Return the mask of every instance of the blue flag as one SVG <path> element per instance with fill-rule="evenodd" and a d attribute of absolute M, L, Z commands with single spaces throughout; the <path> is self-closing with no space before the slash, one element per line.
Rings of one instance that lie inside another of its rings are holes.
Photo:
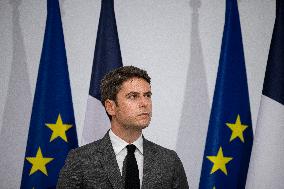
<path fill-rule="evenodd" d="M 284 187 L 284 164 L 282 158 L 284 155 L 284 139 L 283 135 L 284 131 L 284 56 L 284 0 L 276 0 L 276 15 L 274 27 L 266 69 L 261 100 L 259 110 L 256 127 L 255 136 L 252 153 L 247 182 L 246 189 L 279 189 Z"/>
<path fill-rule="evenodd" d="M 70 149 L 76 148 L 78 145 L 70 86 L 65 47 L 60 11 L 58 0 L 47 0 L 47 16 L 44 40 L 38 74 L 30 124 L 23 171 L 21 185 L 22 189 L 32 188 L 36 189 L 55 188 L 60 170 L 64 164 L 65 159 Z"/>
<path fill-rule="evenodd" d="M 237 2 L 237 0 L 226 0 L 226 10 L 225 21 L 219 65 L 209 124 L 204 154 L 201 174 L 199 186 L 200 189 L 243 189 L 245 185 L 252 145 L 253 137 L 249 99 L 246 72 L 243 49 L 240 24 Z"/>
<path fill-rule="evenodd" d="M 92 70 L 88 100 L 82 139 L 82 144 L 86 144 L 91 142 L 102 137 L 106 132 L 109 129 L 110 123 L 104 108 L 100 102 L 101 98 L 100 86 L 101 80 L 104 76 L 107 73 L 114 69 L 122 66 L 122 60 L 117 29 L 114 8 L 114 0 L 101 0 L 101 9 L 98 29 Z"/>

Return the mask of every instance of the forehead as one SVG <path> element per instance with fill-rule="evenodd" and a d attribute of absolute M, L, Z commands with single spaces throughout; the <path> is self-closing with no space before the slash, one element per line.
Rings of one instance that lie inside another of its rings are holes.
<path fill-rule="evenodd" d="M 135 78 L 131 78 L 123 82 L 122 84 L 119 92 L 132 92 L 130 91 L 137 92 L 146 92 L 151 91 L 151 87 L 149 83 L 144 79 L 143 78 L 139 78 L 133 77 Z"/>

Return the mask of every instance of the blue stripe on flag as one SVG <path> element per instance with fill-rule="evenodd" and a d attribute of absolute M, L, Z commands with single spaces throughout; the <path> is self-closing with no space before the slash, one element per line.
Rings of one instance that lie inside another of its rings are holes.
<path fill-rule="evenodd" d="M 100 16 L 98 29 L 95 49 L 93 63 L 90 86 L 89 94 L 101 101 L 100 84 L 101 80 L 104 76 L 107 73 L 114 69 L 122 66 L 122 61 L 120 48 L 118 35 L 115 16 L 114 7 L 114 0 L 102 0 Z"/>
<path fill-rule="evenodd" d="M 271 42 L 266 70 L 263 88 L 263 94 L 267 96 L 284 105 L 284 63 L 283 65 L 284 59 L 284 9 L 284 5 L 283 1 L 277 1 L 276 12 L 277 16 L 275 20 L 274 29 Z"/>

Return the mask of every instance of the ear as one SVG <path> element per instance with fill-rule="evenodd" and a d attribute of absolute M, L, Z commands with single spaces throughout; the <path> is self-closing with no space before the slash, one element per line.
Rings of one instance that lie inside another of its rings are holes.
<path fill-rule="evenodd" d="M 105 102 L 105 108 L 107 112 L 110 116 L 114 116 L 116 113 L 116 103 L 112 100 L 107 99 Z"/>

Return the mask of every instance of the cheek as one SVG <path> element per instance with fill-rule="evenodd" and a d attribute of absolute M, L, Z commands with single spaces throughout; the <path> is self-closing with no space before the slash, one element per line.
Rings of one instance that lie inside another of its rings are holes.
<path fill-rule="evenodd" d="M 127 117 L 128 117 L 135 114 L 135 112 L 137 109 L 137 107 L 130 103 L 125 103 L 121 105 L 120 109 L 120 113 Z"/>
<path fill-rule="evenodd" d="M 149 106 L 152 110 L 152 101 L 150 101 Z"/>

